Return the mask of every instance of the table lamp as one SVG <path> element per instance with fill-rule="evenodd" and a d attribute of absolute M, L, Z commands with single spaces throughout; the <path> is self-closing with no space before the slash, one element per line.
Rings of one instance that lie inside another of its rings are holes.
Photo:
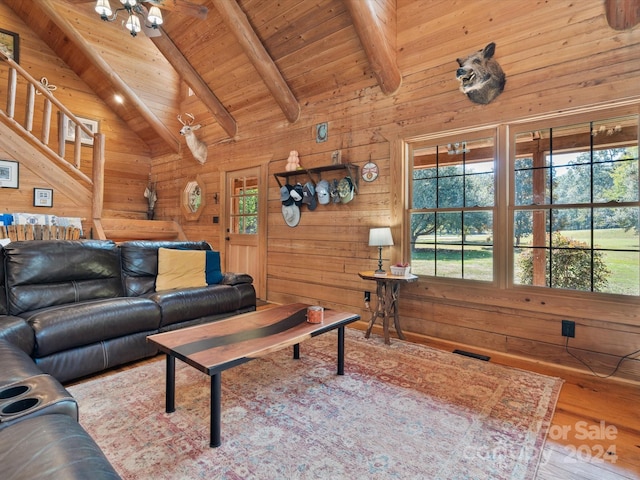
<path fill-rule="evenodd" d="M 394 245 L 390 227 L 383 227 L 381 228 L 371 228 L 369 234 L 369 246 L 377 246 L 379 250 L 378 268 L 375 272 L 376 274 L 385 273 L 385 272 L 382 268 L 382 246 L 392 246 Z"/>

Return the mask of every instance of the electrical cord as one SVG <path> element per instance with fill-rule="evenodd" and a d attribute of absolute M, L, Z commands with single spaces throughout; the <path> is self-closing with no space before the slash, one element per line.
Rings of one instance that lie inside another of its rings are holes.
<path fill-rule="evenodd" d="M 609 378 L 615 374 L 624 360 L 629 358 L 636 354 L 640 353 L 640 349 L 630 353 L 620 358 L 613 371 L 606 376 L 600 375 L 592 369 L 590 365 L 589 365 L 570 351 L 568 345 L 570 337 L 566 337 L 565 348 L 567 353 L 584 365 L 597 377 L 603 379 Z"/>

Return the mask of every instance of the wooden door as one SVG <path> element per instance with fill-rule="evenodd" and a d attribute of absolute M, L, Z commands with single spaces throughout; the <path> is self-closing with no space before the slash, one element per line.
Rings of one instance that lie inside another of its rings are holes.
<path fill-rule="evenodd" d="M 226 172 L 225 213 L 225 271 L 247 273 L 253 277 L 256 291 L 258 298 L 266 299 L 265 282 L 264 241 L 266 234 L 261 226 L 266 224 L 264 217 L 262 205 L 266 203 L 261 194 L 261 176 L 260 167 Z"/>

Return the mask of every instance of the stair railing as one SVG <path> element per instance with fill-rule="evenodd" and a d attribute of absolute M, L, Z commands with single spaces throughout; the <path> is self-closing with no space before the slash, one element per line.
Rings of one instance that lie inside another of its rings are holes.
<path fill-rule="evenodd" d="M 0 63 L 8 66 L 7 76 L 6 105 L 6 110 L 0 109 L 0 117 L 4 122 L 30 141 L 54 161 L 74 175 L 93 186 L 93 179 L 88 176 L 81 171 L 82 154 L 82 146 L 92 149 L 92 159 L 94 167 L 103 163 L 103 135 L 93 132 L 52 94 L 46 84 L 35 79 L 0 48 Z M 37 93 L 43 97 L 41 131 L 39 136 L 34 135 L 33 131 L 36 112 L 36 97 Z M 16 119 L 16 104 L 18 93 L 26 88 L 26 97 L 23 123 Z M 50 138 L 52 127 L 52 121 L 54 107 L 58 112 L 57 145 L 52 148 Z M 71 159 L 66 159 L 67 133 L 69 128 L 73 129 L 74 135 L 72 155 L 68 155 Z"/>

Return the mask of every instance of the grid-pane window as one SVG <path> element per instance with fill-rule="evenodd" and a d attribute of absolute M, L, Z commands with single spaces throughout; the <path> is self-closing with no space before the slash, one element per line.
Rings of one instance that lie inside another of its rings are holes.
<path fill-rule="evenodd" d="M 629 116 L 519 133 L 515 135 L 516 157 L 513 162 L 512 215 L 514 240 L 513 245 L 513 278 L 515 284 L 586 291 L 634 295 L 640 295 L 640 252 L 639 241 L 640 211 L 638 169 L 638 116 Z"/>
<path fill-rule="evenodd" d="M 240 177 L 233 179 L 233 191 L 231 197 L 230 219 L 231 221 L 231 233 L 242 234 L 257 234 L 258 218 L 258 190 L 256 177 Z"/>
<path fill-rule="evenodd" d="M 493 238 L 493 223 L 495 203 L 495 160 L 494 137 L 473 140 L 462 140 L 438 144 L 414 146 L 412 153 L 411 164 L 412 169 L 410 219 L 411 262 L 412 274 L 487 281 L 493 281 L 493 261 L 494 257 Z"/>

